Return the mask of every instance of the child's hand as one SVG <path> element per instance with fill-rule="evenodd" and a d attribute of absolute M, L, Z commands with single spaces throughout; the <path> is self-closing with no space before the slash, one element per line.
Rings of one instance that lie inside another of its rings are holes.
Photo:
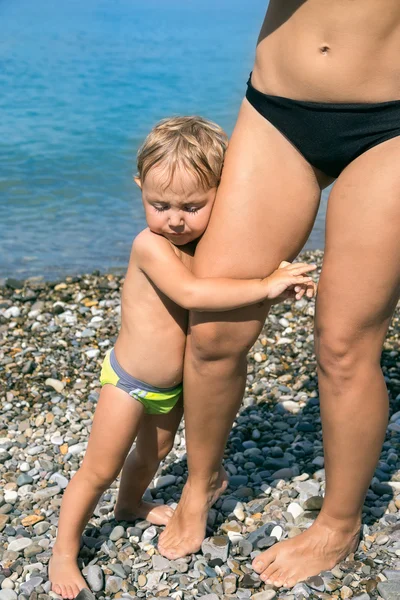
<path fill-rule="evenodd" d="M 288 298 L 293 297 L 297 300 L 301 299 L 305 293 L 308 298 L 312 298 L 316 291 L 316 286 L 311 277 L 304 275 L 318 267 L 304 263 L 289 263 L 285 261 L 280 264 L 278 269 L 263 281 L 267 284 L 267 298 L 275 301 L 275 303 Z"/>

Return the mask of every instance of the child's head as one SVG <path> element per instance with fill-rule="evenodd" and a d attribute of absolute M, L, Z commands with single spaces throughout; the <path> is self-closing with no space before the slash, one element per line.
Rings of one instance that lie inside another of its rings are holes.
<path fill-rule="evenodd" d="M 212 122 L 197 116 L 187 116 L 164 119 L 153 128 L 138 151 L 137 165 L 138 174 L 135 180 L 141 188 L 147 223 L 151 230 L 164 236 L 177 245 L 184 245 L 200 237 L 204 232 L 208 224 L 218 185 L 220 180 L 224 157 L 228 142 L 227 136 L 219 126 Z"/>

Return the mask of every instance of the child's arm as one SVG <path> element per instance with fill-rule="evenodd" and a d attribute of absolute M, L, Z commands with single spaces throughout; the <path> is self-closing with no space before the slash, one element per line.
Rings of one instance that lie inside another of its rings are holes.
<path fill-rule="evenodd" d="M 193 275 L 189 269 L 185 267 L 174 251 L 169 242 L 161 236 L 146 230 L 138 235 L 133 244 L 133 251 L 137 266 L 155 285 L 159 290 L 183 308 L 196 311 L 225 311 L 239 308 L 259 302 L 267 298 L 273 299 L 278 296 L 286 289 L 291 286 L 311 281 L 311 277 L 305 277 L 304 273 L 313 270 L 315 266 L 299 264 L 277 270 L 270 276 L 264 279 L 255 279 L 199 278 Z"/>

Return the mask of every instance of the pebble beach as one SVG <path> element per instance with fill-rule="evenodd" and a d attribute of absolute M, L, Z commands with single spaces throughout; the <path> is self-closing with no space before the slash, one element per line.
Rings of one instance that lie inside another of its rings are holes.
<path fill-rule="evenodd" d="M 170 562 L 157 552 L 157 538 L 162 529 L 142 520 L 131 523 L 115 521 L 113 513 L 118 481 L 104 494 L 82 538 L 79 564 L 95 598 L 159 598 L 217 600 L 329 599 L 400 600 L 400 312 L 397 308 L 384 345 L 382 365 L 390 396 L 390 416 L 382 454 L 364 504 L 362 537 L 357 551 L 340 564 L 287 590 L 263 584 L 250 568 L 254 555 L 281 540 L 295 536 L 311 525 L 321 507 L 325 484 L 324 462 L 313 337 L 314 301 L 303 300 L 274 306 L 259 337 L 249 355 L 246 392 L 227 445 L 224 464 L 230 478 L 228 488 L 209 513 L 207 538 L 198 554 Z M 99 375 L 103 355 L 114 343 L 119 328 L 121 275 L 94 273 L 50 283 L 37 277 L 22 281 L 10 277 L 0 282 L 0 600 L 45 600 L 58 597 L 51 590 L 46 570 L 55 538 L 62 494 L 83 458 L 99 391 Z M 187 476 L 184 428 L 181 423 L 175 443 L 146 496 L 158 502 L 176 505 Z M 303 252 L 300 259 L 322 265 L 322 251 Z"/>

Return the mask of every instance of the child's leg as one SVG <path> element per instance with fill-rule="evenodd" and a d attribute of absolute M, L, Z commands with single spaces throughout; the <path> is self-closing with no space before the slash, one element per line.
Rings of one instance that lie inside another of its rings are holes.
<path fill-rule="evenodd" d="M 115 512 L 116 519 L 130 521 L 136 518 L 144 518 L 157 525 L 166 524 L 172 515 L 172 509 L 166 506 L 142 501 L 142 496 L 153 478 L 161 462 L 168 454 L 173 446 L 174 440 L 183 412 L 182 397 L 171 411 L 165 415 L 144 415 L 136 441 L 136 447 L 129 455 L 123 467 L 118 497 Z"/>
<path fill-rule="evenodd" d="M 144 410 L 143 406 L 122 390 L 107 384 L 102 389 L 97 406 L 87 449 L 82 465 L 69 484 L 63 498 L 59 520 L 57 537 L 49 569 L 49 576 L 52 583 L 52 590 L 64 598 L 74 598 L 82 588 L 88 587 L 79 570 L 76 561 L 80 546 L 80 537 L 101 495 L 115 479 L 120 471 L 137 433 Z"/>

